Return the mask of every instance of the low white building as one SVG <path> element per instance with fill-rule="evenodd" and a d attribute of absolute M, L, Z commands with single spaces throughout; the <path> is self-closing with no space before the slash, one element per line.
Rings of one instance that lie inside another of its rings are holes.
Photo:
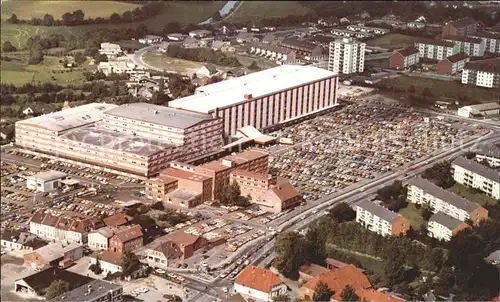
<path fill-rule="evenodd" d="M 101 43 L 99 51 L 100 54 L 104 54 L 105 55 L 109 58 L 115 57 L 121 55 L 123 51 L 122 50 L 120 46 L 120 45 L 112 43 L 104 42 L 105 43 Z"/>
<path fill-rule="evenodd" d="M 351 25 L 347 26 L 347 28 L 348 30 L 357 31 L 368 33 L 372 33 L 377 35 L 381 35 L 388 34 L 390 31 L 388 29 L 372 27 L 368 27 L 361 24 L 357 24 L 359 25 Z"/>
<path fill-rule="evenodd" d="M 29 176 L 26 178 L 27 182 L 27 188 L 33 190 L 40 192 L 51 192 L 60 188 L 63 180 L 67 177 L 67 174 L 57 171 L 50 170 L 50 171 L 41 172 L 34 175 Z"/>
<path fill-rule="evenodd" d="M 137 66 L 133 63 L 132 62 L 120 61 L 113 61 L 109 62 L 100 62 L 97 68 L 98 70 L 102 72 L 107 76 L 113 73 L 118 74 L 126 73 L 130 74 L 135 72 L 137 70 Z"/>
<path fill-rule="evenodd" d="M 457 113 L 459 116 L 468 117 L 485 117 L 499 115 L 500 113 L 500 104 L 496 103 L 487 103 L 483 104 L 473 105 L 466 106 L 459 108 Z"/>
<path fill-rule="evenodd" d="M 189 36 L 195 38 L 202 38 L 211 36 L 214 34 L 211 31 L 202 29 L 200 30 L 194 30 L 189 32 Z"/>
<path fill-rule="evenodd" d="M 257 301 L 273 301 L 273 298 L 287 293 L 287 286 L 278 276 L 271 271 L 251 265 L 245 268 L 236 278 L 234 284 L 234 291 L 240 294 L 244 297 L 248 297 Z"/>
<path fill-rule="evenodd" d="M 142 44 L 154 44 L 159 43 L 163 41 L 163 37 L 154 35 L 147 35 L 144 37 L 139 39 L 138 42 Z"/>
<path fill-rule="evenodd" d="M 2 249 L 10 250 L 23 251 L 32 251 L 46 245 L 47 243 L 33 234 L 25 232 L 20 232 L 16 230 L 5 229 L 1 234 L 1 245 Z"/>
<path fill-rule="evenodd" d="M 114 233 L 113 228 L 109 227 L 104 227 L 89 233 L 88 236 L 88 245 L 91 250 L 107 250 L 109 246 L 109 240 L 113 235 Z"/>
<path fill-rule="evenodd" d="M 208 63 L 204 65 L 200 68 L 200 69 L 196 71 L 196 75 L 201 78 L 204 77 L 211 77 L 217 74 L 218 72 L 218 71 L 215 65 Z"/>
<path fill-rule="evenodd" d="M 475 188 L 482 191 L 487 195 L 495 199 L 500 200 L 500 173 L 483 165 L 471 160 L 469 160 L 463 157 L 459 157 L 452 162 L 453 176 L 455 181 L 466 186 Z"/>
<path fill-rule="evenodd" d="M 488 211 L 481 206 L 449 191 L 441 188 L 429 181 L 419 177 L 409 179 L 407 189 L 407 200 L 412 203 L 430 206 L 429 207 L 433 213 L 442 212 L 459 220 L 464 221 L 470 219 L 475 223 L 488 218 Z"/>
<path fill-rule="evenodd" d="M 100 266 L 102 270 L 102 275 L 112 274 L 123 271 L 123 255 L 119 253 L 116 253 L 106 250 L 98 254 L 90 256 L 90 264 L 95 264 L 98 260 Z"/>
<path fill-rule="evenodd" d="M 428 236 L 439 240 L 450 241 L 453 236 L 460 231 L 468 227 L 469 227 L 466 223 L 441 212 L 437 212 L 431 216 L 428 222 L 427 231 Z"/>

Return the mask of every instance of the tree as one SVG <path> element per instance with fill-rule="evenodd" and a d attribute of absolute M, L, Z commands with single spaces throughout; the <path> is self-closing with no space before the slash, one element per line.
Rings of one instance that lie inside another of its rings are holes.
<path fill-rule="evenodd" d="M 56 280 L 52 281 L 46 292 L 45 297 L 46 300 L 50 300 L 69 291 L 70 289 L 70 285 L 67 281 L 60 280 Z"/>
<path fill-rule="evenodd" d="M 312 228 L 307 232 L 306 237 L 307 250 L 303 252 L 308 253 L 308 262 L 314 263 L 320 265 L 324 265 L 326 257 L 327 257 L 325 248 L 326 244 L 319 234 L 318 230 L 316 228 Z"/>
<path fill-rule="evenodd" d="M 42 25 L 45 26 L 53 26 L 55 21 L 53 16 L 49 14 L 45 14 L 41 22 Z"/>
<path fill-rule="evenodd" d="M 43 61 L 43 57 L 44 57 L 41 45 L 38 43 L 36 43 L 32 48 L 30 51 L 28 60 L 28 64 L 33 65 L 35 65 L 40 63 Z"/>
<path fill-rule="evenodd" d="M 422 217 L 425 221 L 429 221 L 430 217 L 434 214 L 433 213 L 429 207 L 430 206 L 425 205 L 421 207 L 420 212 L 420 213 Z"/>
<path fill-rule="evenodd" d="M 10 41 L 5 41 L 2 48 L 3 52 L 12 52 L 17 50 L 12 44 Z"/>
<path fill-rule="evenodd" d="M 234 180 L 233 183 L 229 185 L 223 185 L 219 187 L 215 194 L 218 201 L 222 204 L 227 206 L 231 206 L 235 205 L 240 206 L 248 206 L 249 202 L 248 198 L 241 196 L 241 191 L 239 185 Z"/>
<path fill-rule="evenodd" d="M 92 264 L 89 266 L 89 270 L 91 270 L 94 274 L 99 275 L 103 272 L 100 262 L 98 258 L 96 258 L 96 263 Z"/>
<path fill-rule="evenodd" d="M 128 252 L 127 252 L 123 261 L 123 266 L 122 277 L 127 277 L 139 268 L 141 264 L 138 258 L 134 253 Z"/>
<path fill-rule="evenodd" d="M 411 93 L 415 93 L 416 90 L 414 86 L 412 85 L 410 85 L 408 89 L 408 92 Z"/>
<path fill-rule="evenodd" d="M 86 60 L 86 58 L 84 54 L 79 52 L 75 54 L 74 59 L 76 64 L 79 65 L 83 64 Z"/>
<path fill-rule="evenodd" d="M 121 18 L 119 14 L 115 13 L 113 13 L 110 17 L 109 19 L 110 23 L 115 24 L 117 24 L 121 22 Z"/>
<path fill-rule="evenodd" d="M 340 296 L 341 297 L 341 301 L 347 301 L 351 302 L 360 301 L 360 297 L 356 294 L 355 289 L 350 285 L 346 285 L 343 289 L 343 290 Z"/>
<path fill-rule="evenodd" d="M 354 220 L 356 217 L 356 213 L 347 203 L 343 202 L 334 206 L 329 212 L 329 216 L 339 222 L 343 222 L 350 221 Z"/>
<path fill-rule="evenodd" d="M 321 281 L 317 284 L 313 297 L 313 301 L 330 301 L 331 297 L 336 293 L 330 289 L 326 284 Z"/>
<path fill-rule="evenodd" d="M 307 262 L 307 256 L 305 252 L 307 249 L 307 245 L 305 237 L 295 232 L 286 232 L 278 235 L 275 245 L 276 253 L 275 266 L 285 277 L 297 280 L 299 276 L 298 271 L 301 266 Z"/>
<path fill-rule="evenodd" d="M 284 294 L 279 294 L 281 295 L 276 296 L 272 299 L 273 301 L 274 302 L 290 302 L 291 300 L 291 299 L 288 295 Z"/>
<path fill-rule="evenodd" d="M 165 209 L 163 203 L 161 202 L 157 202 L 151 205 L 151 209 L 162 210 L 164 210 Z"/>
<path fill-rule="evenodd" d="M 451 172 L 451 161 L 443 161 L 435 164 L 431 167 L 427 169 L 422 173 L 422 177 L 428 180 L 445 189 L 449 188 L 454 185 L 455 181 L 454 182 L 453 176 Z"/>
<path fill-rule="evenodd" d="M 385 283 L 389 287 L 394 286 L 392 285 L 398 284 L 404 281 L 405 275 L 404 262 L 402 258 L 400 257 L 393 258 L 391 257 L 385 262 L 383 275 Z"/>
<path fill-rule="evenodd" d="M 12 14 L 10 18 L 8 20 L 7 18 L 7 23 L 15 24 L 19 23 L 19 22 L 18 18 L 16 14 Z"/>

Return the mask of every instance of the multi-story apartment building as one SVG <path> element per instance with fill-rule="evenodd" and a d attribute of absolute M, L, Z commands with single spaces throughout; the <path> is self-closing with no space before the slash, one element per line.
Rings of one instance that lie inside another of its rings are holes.
<path fill-rule="evenodd" d="M 364 67 L 365 49 L 366 44 L 349 38 L 344 38 L 342 39 L 337 39 L 330 43 L 329 50 L 329 55 L 328 70 L 332 71 L 336 73 L 347 74 L 359 73 L 364 71 Z"/>
<path fill-rule="evenodd" d="M 409 67 L 419 63 L 420 57 L 419 52 L 420 51 L 413 46 L 409 46 L 400 50 L 394 51 L 392 55 L 390 56 L 389 61 L 389 67 L 394 69 L 403 70 Z"/>
<path fill-rule="evenodd" d="M 457 73 L 462 71 L 465 65 L 470 59 L 465 53 L 461 52 L 446 58 L 445 59 L 438 62 L 437 67 L 437 73 L 447 75 L 453 75 Z"/>
<path fill-rule="evenodd" d="M 479 61 L 469 62 L 465 65 L 462 74 L 462 84 L 468 84 L 482 87 L 491 88 L 500 88 L 500 59 L 491 59 L 487 60 L 483 60 Z"/>
<path fill-rule="evenodd" d="M 123 53 L 122 52 L 120 45 L 112 43 L 105 42 L 100 44 L 100 49 L 98 50 L 100 54 L 104 54 L 105 55 L 109 58 L 115 57 Z"/>
<path fill-rule="evenodd" d="M 500 174 L 498 171 L 494 170 L 472 160 L 469 160 L 463 157 L 458 157 L 452 162 L 453 176 L 455 181 L 466 186 L 475 188 L 480 190 L 489 196 L 500 201 Z"/>
<path fill-rule="evenodd" d="M 251 125 L 258 129 L 263 129 L 326 109 L 331 108 L 337 105 L 337 97 L 338 75 L 330 71 L 311 66 L 284 65 L 268 69 L 197 88 L 194 95 L 174 100 L 169 103 L 170 107 L 180 108 L 192 111 L 207 113 L 224 121 L 224 133 L 228 136 L 236 135 L 238 129 Z"/>
<path fill-rule="evenodd" d="M 49 300 L 49 302 L 71 302 L 75 301 L 96 302 L 123 302 L 123 289 L 122 285 L 117 284 L 106 281 L 100 280 L 93 280 L 93 281 L 69 291 L 61 295 Z"/>
<path fill-rule="evenodd" d="M 478 38 L 484 41 L 485 45 L 485 50 L 486 52 L 495 53 L 500 53 L 500 33 L 495 32 L 481 31 L 483 32 L 478 32 L 468 35 L 471 37 Z"/>
<path fill-rule="evenodd" d="M 424 205 L 428 205 L 431 209 L 433 213 L 442 212 L 461 221 L 464 221 L 469 219 L 476 224 L 488 217 L 488 211 L 477 203 L 471 202 L 449 191 L 443 189 L 431 182 L 422 178 L 419 177 L 408 180 L 407 198 L 409 202 Z"/>
<path fill-rule="evenodd" d="M 476 155 L 475 159 L 477 160 L 475 161 L 481 162 L 486 161 L 490 167 L 495 168 L 496 168 L 500 167 L 500 146 L 492 143 L 480 146 L 479 148 L 475 150 Z"/>
<path fill-rule="evenodd" d="M 480 27 L 480 23 L 469 17 L 465 18 L 449 22 L 446 23 L 442 28 L 442 36 L 467 36 L 477 32 Z"/>
<path fill-rule="evenodd" d="M 434 60 L 442 60 L 455 54 L 459 52 L 459 46 L 451 42 L 442 40 L 434 40 L 422 39 L 422 40 L 415 42 L 414 46 L 418 49 L 420 54 L 420 58 L 424 58 Z"/>
<path fill-rule="evenodd" d="M 45 214 L 42 212 L 36 212 L 30 219 L 29 228 L 30 226 L 29 232 L 38 236 L 43 239 L 50 241 L 61 242 L 65 241 L 70 242 L 74 242 L 82 244 L 86 243 L 88 238 L 88 233 L 105 226 L 101 219 L 95 218 L 81 219 L 83 218 L 60 216 L 55 216 L 49 213 Z"/>
<path fill-rule="evenodd" d="M 469 227 L 466 223 L 462 221 L 445 214 L 441 212 L 437 212 L 431 216 L 428 222 L 427 231 L 428 236 L 435 238 L 439 240 L 450 241 L 453 236 L 460 231 Z"/>
<path fill-rule="evenodd" d="M 140 225 L 133 225 L 126 228 L 123 228 L 116 231 L 109 241 L 109 250 L 114 253 L 125 255 L 126 252 L 131 252 L 138 249 L 143 246 L 143 235 L 142 230 Z"/>
<path fill-rule="evenodd" d="M 189 160 L 211 152 L 218 151 L 223 144 L 222 121 L 207 114 L 192 112 L 166 107 L 143 103 L 130 104 L 121 106 L 94 103 L 16 122 L 16 145 L 64 159 L 76 164 L 82 163 L 105 167 L 111 170 L 142 176 L 153 176 L 166 167 L 170 161 L 178 159 Z"/>
<path fill-rule="evenodd" d="M 366 228 L 383 236 L 388 236 L 393 235 L 397 236 L 406 234 L 410 227 L 410 222 L 405 218 L 397 213 L 390 211 L 390 210 L 371 201 L 366 200 L 356 205 L 356 222 L 359 223 Z"/>
<path fill-rule="evenodd" d="M 241 196 L 250 196 L 251 199 L 255 201 L 256 200 L 269 189 L 270 186 L 276 183 L 276 179 L 268 174 L 257 173 L 245 170 L 237 169 L 230 172 L 230 183 L 236 182 L 239 186 L 241 191 Z"/>
<path fill-rule="evenodd" d="M 480 57 L 484 56 L 484 54 L 486 47 L 486 42 L 481 39 L 467 36 L 446 36 L 442 39 L 448 41 L 454 43 L 457 48 L 458 46 L 458 51 L 464 53 L 469 56 L 474 57 Z"/>

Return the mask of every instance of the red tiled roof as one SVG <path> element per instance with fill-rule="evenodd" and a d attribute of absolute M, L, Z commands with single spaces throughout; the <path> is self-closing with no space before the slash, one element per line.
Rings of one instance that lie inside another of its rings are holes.
<path fill-rule="evenodd" d="M 167 239 L 183 247 L 184 246 L 194 245 L 200 238 L 199 236 L 193 235 L 186 233 L 183 231 L 176 231 L 165 236 Z"/>
<path fill-rule="evenodd" d="M 112 215 L 105 218 L 103 220 L 106 226 L 119 226 L 127 224 L 127 223 L 133 218 L 123 213 L 118 213 L 113 215 Z"/>
<path fill-rule="evenodd" d="M 300 195 L 295 189 L 289 182 L 282 182 L 277 185 L 272 187 L 270 190 L 276 195 L 279 200 L 284 201 L 288 200 Z"/>
<path fill-rule="evenodd" d="M 114 237 L 116 236 L 120 241 L 124 243 L 138 238 L 142 237 L 143 235 L 140 225 L 135 225 L 128 228 L 121 230 L 116 231 Z"/>
<path fill-rule="evenodd" d="M 262 292 L 269 293 L 271 289 L 283 283 L 283 281 L 275 274 L 268 270 L 264 269 L 252 265 L 246 267 L 237 277 L 235 280 L 235 284 L 239 284 L 243 286 L 251 288 Z"/>
<path fill-rule="evenodd" d="M 361 290 L 368 289 L 372 286 L 371 285 L 367 277 L 357 268 L 353 265 L 349 265 L 342 268 L 339 268 L 322 274 L 312 279 L 303 286 L 313 291 L 314 291 L 319 282 L 325 283 L 329 288 L 335 292 L 333 298 L 338 301 L 340 300 L 340 295 L 345 286 L 348 285 L 352 286 L 356 291 L 356 292 Z"/>
<path fill-rule="evenodd" d="M 356 291 L 356 293 L 360 298 L 362 301 L 367 302 L 402 302 L 406 300 L 402 298 L 401 298 L 385 293 L 377 291 L 377 290 L 370 289 L 368 290 L 360 290 Z"/>
<path fill-rule="evenodd" d="M 260 180 L 268 180 L 269 175 L 267 174 L 258 173 L 250 171 L 238 169 L 231 171 L 231 174 L 247 177 L 248 177 Z"/>

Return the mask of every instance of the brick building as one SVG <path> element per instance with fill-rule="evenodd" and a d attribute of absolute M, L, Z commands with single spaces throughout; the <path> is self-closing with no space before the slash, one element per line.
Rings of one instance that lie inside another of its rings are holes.
<path fill-rule="evenodd" d="M 135 225 L 128 228 L 115 232 L 113 236 L 109 239 L 109 251 L 120 254 L 125 254 L 126 252 L 130 252 L 139 248 L 143 246 L 143 234 L 140 225 Z"/>
<path fill-rule="evenodd" d="M 442 28 L 442 36 L 467 36 L 477 32 L 480 27 L 480 23 L 469 17 L 457 20 L 446 23 Z"/>
<path fill-rule="evenodd" d="M 409 46 L 400 50 L 394 51 L 394 53 L 390 56 L 389 61 L 389 68 L 395 69 L 402 70 L 419 63 L 420 56 L 419 55 L 419 50 L 413 46 Z"/>
<path fill-rule="evenodd" d="M 470 61 L 469 57 L 464 53 L 463 52 L 456 54 L 446 58 L 438 62 L 437 67 L 437 73 L 445 75 L 453 75 L 457 73 L 462 71 L 466 63 Z"/>

